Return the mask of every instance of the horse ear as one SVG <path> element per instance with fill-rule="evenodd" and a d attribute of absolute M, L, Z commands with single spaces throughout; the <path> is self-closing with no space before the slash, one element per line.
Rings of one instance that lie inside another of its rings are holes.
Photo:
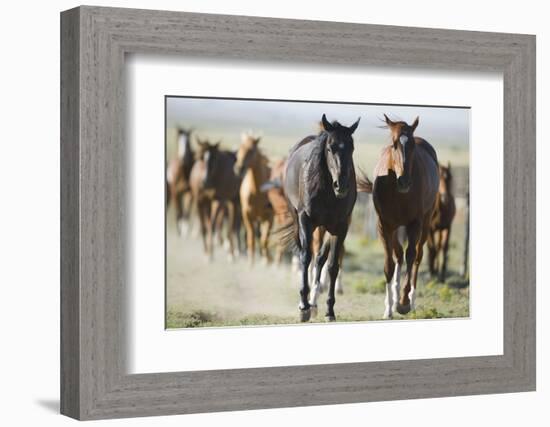
<path fill-rule="evenodd" d="M 253 141 L 254 145 L 258 145 L 259 141 L 260 143 L 261 137 L 255 137 L 257 138 L 253 138 Z"/>
<path fill-rule="evenodd" d="M 386 123 L 389 127 L 392 127 L 394 124 L 394 122 L 390 120 L 386 114 L 384 114 L 384 118 Z"/>
<path fill-rule="evenodd" d="M 321 123 L 325 131 L 329 132 L 333 130 L 333 127 L 331 123 L 326 119 L 326 115 L 324 114 L 323 114 Z"/>
<path fill-rule="evenodd" d="M 419 117 L 417 116 L 413 123 L 411 127 L 412 127 L 413 133 L 417 127 L 419 123 Z"/>
<path fill-rule="evenodd" d="M 357 128 L 359 124 L 360 120 L 360 116 L 355 123 L 348 129 L 350 129 L 350 133 L 353 134 Z"/>
<path fill-rule="evenodd" d="M 221 140 L 217 142 L 218 143 L 213 144 L 213 147 L 216 149 L 218 149 L 221 143 Z"/>
<path fill-rule="evenodd" d="M 450 161 L 448 161 L 447 168 L 450 172 L 451 169 L 451 165 Z"/>

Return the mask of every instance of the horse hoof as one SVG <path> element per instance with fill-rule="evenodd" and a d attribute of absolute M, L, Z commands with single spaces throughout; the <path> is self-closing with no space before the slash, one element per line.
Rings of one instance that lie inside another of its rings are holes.
<path fill-rule="evenodd" d="M 383 315 L 383 319 L 386 320 L 390 320 L 394 317 L 393 316 L 390 312 L 386 311 L 385 311 Z"/>
<path fill-rule="evenodd" d="M 309 308 L 307 309 L 300 309 L 300 321 L 303 322 L 307 322 L 310 320 L 311 314 L 311 309 Z"/>
<path fill-rule="evenodd" d="M 399 304 L 396 306 L 396 310 L 399 314 L 404 315 L 405 315 L 410 312 L 411 308 L 411 306 L 410 304 L 404 305 Z"/>
<path fill-rule="evenodd" d="M 310 309 L 311 315 L 313 318 L 317 317 L 318 313 L 318 309 L 316 305 L 311 305 Z"/>
<path fill-rule="evenodd" d="M 328 322 L 334 322 L 336 321 L 336 317 L 333 315 L 326 315 L 325 317 L 325 321 Z"/>

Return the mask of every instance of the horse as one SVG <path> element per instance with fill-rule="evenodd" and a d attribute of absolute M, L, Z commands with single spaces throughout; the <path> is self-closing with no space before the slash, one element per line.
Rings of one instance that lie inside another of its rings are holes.
<path fill-rule="evenodd" d="M 436 150 L 424 139 L 413 135 L 419 123 L 418 116 L 411 125 L 403 121 L 392 121 L 384 113 L 384 119 L 391 136 L 391 144 L 384 148 L 376 165 L 372 183 L 363 173 L 358 180 L 359 191 L 371 192 L 378 219 L 378 229 L 385 253 L 384 273 L 386 280 L 386 290 L 384 318 L 391 319 L 395 310 L 403 315 L 415 309 L 415 297 L 418 269 L 423 256 L 423 246 L 428 236 L 439 185 L 439 170 Z M 400 278 L 403 259 L 403 248 L 397 236 L 397 229 L 401 226 L 405 226 L 408 244 L 405 256 L 406 260 L 407 274 L 404 289 L 400 292 Z M 392 258 L 395 253 L 397 264 Z"/>
<path fill-rule="evenodd" d="M 440 165 L 439 168 L 440 175 L 439 188 L 435 207 L 430 226 L 430 230 L 427 241 L 428 251 L 428 264 L 431 276 L 434 277 L 438 276 L 439 281 L 445 282 L 447 270 L 448 252 L 450 237 L 452 223 L 456 213 L 455 199 L 452 191 L 453 181 L 450 162 L 447 166 Z M 442 258 L 441 268 L 440 269 L 438 259 L 441 252 Z"/>
<path fill-rule="evenodd" d="M 258 147 L 261 137 L 255 137 L 248 133 L 242 133 L 242 141 L 236 155 L 237 159 L 234 165 L 234 174 L 242 178 L 239 192 L 243 223 L 246 229 L 247 248 L 250 265 L 254 264 L 255 253 L 256 225 L 260 230 L 260 253 L 269 265 L 272 260 L 269 248 L 269 236 L 273 225 L 274 211 L 265 191 L 261 191 L 262 185 L 269 181 L 271 173 L 267 158 Z"/>
<path fill-rule="evenodd" d="M 285 172 L 285 178 L 283 186 L 288 202 L 291 221 L 279 232 L 281 241 L 286 244 L 293 244 L 299 253 L 301 267 L 300 300 L 299 305 L 300 321 L 305 322 L 310 321 L 312 304 L 308 299 L 310 295 L 309 278 L 309 268 L 312 258 L 311 244 L 315 228 L 324 227 L 331 237 L 323 243 L 315 260 L 315 273 L 314 282 L 318 284 L 323 266 L 328 258 L 328 269 L 330 280 L 327 302 L 326 321 L 335 321 L 336 317 L 334 312 L 335 298 L 335 283 L 339 268 L 340 255 L 348 229 L 350 217 L 357 198 L 356 179 L 353 161 L 354 142 L 352 136 L 359 124 L 359 119 L 349 127 L 343 126 L 337 121 L 330 123 L 323 113 L 322 120 L 323 130 L 320 134 L 308 136 L 295 145 L 290 151 Z"/>
<path fill-rule="evenodd" d="M 273 225 L 276 230 L 284 227 L 288 220 L 288 203 L 282 187 L 282 183 L 284 179 L 284 173 L 286 166 L 286 158 L 283 158 L 275 163 L 271 169 L 270 179 L 260 187 L 261 191 L 265 193 L 270 204 L 273 210 Z M 276 242 L 275 264 L 281 265 L 285 249 L 279 242 Z"/>
<path fill-rule="evenodd" d="M 236 216 L 239 206 L 238 194 L 240 183 L 239 177 L 234 174 L 233 170 L 236 159 L 235 153 L 220 149 L 220 142 L 213 144 L 208 141 L 197 139 L 199 147 L 199 157 L 191 172 L 191 187 L 196 204 L 201 227 L 201 232 L 205 254 L 209 259 L 213 259 L 213 236 L 216 230 L 220 231 L 223 216 L 227 219 L 227 238 L 229 245 L 230 260 L 234 260 L 234 235 L 236 231 Z"/>
<path fill-rule="evenodd" d="M 183 235 L 183 230 L 186 222 L 190 220 L 190 214 L 192 203 L 189 181 L 191 172 L 195 159 L 195 153 L 191 146 L 191 135 L 194 129 L 189 129 L 179 128 L 177 139 L 177 157 L 168 163 L 166 172 L 167 206 L 172 202 L 176 210 L 176 217 L 178 233 Z"/>

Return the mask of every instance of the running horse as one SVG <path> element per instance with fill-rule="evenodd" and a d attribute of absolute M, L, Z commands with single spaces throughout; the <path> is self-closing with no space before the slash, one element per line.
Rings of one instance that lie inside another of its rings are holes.
<path fill-rule="evenodd" d="M 261 139 L 248 133 L 243 133 L 241 143 L 237 152 L 237 157 L 234 167 L 234 173 L 242 179 L 239 191 L 243 222 L 245 226 L 249 261 L 253 266 L 255 257 L 256 225 L 260 230 L 260 253 L 268 264 L 272 261 L 269 246 L 269 237 L 273 223 L 274 213 L 272 206 L 265 191 L 262 191 L 262 185 L 269 181 L 271 173 L 267 157 L 263 154 L 258 146 Z"/>
<path fill-rule="evenodd" d="M 321 226 L 330 234 L 330 238 L 323 243 L 315 260 L 315 284 L 319 283 L 322 268 L 328 258 L 328 269 L 330 281 L 327 302 L 326 321 L 335 321 L 335 283 L 339 268 L 339 261 L 345 238 L 347 234 L 350 217 L 357 197 L 356 179 L 353 161 L 354 142 L 352 136 L 359 124 L 359 119 L 348 128 L 335 121 L 331 124 L 323 113 L 322 120 L 323 131 L 319 134 L 306 137 L 291 149 L 287 162 L 284 184 L 284 191 L 288 200 L 291 222 L 278 232 L 283 243 L 293 244 L 299 253 L 301 268 L 300 299 L 299 305 L 300 319 L 303 323 L 310 319 L 312 312 L 312 305 L 308 299 L 310 295 L 309 278 L 309 268 L 312 258 L 312 242 L 314 229 Z"/>
<path fill-rule="evenodd" d="M 181 235 L 185 227 L 185 223 L 189 221 L 192 203 L 192 195 L 190 185 L 190 175 L 195 159 L 195 155 L 191 145 L 191 139 L 192 129 L 179 128 L 177 135 L 177 157 L 168 163 L 166 175 L 167 205 L 171 202 L 175 207 L 178 233 Z"/>
<path fill-rule="evenodd" d="M 201 228 L 204 250 L 209 260 L 213 258 L 213 236 L 216 231 L 220 232 L 224 216 L 227 220 L 227 227 L 226 227 L 230 258 L 234 260 L 234 235 L 236 231 L 238 222 L 236 218 L 239 208 L 238 194 L 240 183 L 240 178 L 234 174 L 233 170 L 236 158 L 233 152 L 220 149 L 220 142 L 213 144 L 208 141 L 197 140 L 199 145 L 199 158 L 193 167 L 191 175 L 191 185 L 198 212 Z"/>
<path fill-rule="evenodd" d="M 436 204 L 427 241 L 428 251 L 428 263 L 431 276 L 434 277 L 438 276 L 439 282 L 445 282 L 447 270 L 448 254 L 452 222 L 456 213 L 455 199 L 452 191 L 453 181 L 450 162 L 447 166 L 440 165 L 439 169 L 440 173 L 439 189 L 437 197 Z M 438 257 L 442 256 L 441 269 L 439 266 Z"/>
<path fill-rule="evenodd" d="M 415 309 L 415 297 L 418 269 L 423 256 L 423 246 L 428 236 L 439 185 L 439 172 L 437 156 L 433 147 L 425 140 L 413 135 L 419 123 L 419 117 L 410 125 L 402 121 L 392 121 L 384 114 L 385 121 L 391 136 L 391 144 L 384 148 L 375 168 L 373 183 L 364 175 L 359 178 L 358 187 L 359 191 L 372 192 L 373 200 L 378 217 L 378 229 L 385 253 L 384 271 L 386 280 L 386 292 L 384 318 L 392 318 L 394 310 L 403 315 Z M 405 225 L 408 244 L 405 256 L 407 272 L 404 289 L 400 290 L 400 278 L 403 261 L 403 248 L 397 236 L 397 228 Z"/>

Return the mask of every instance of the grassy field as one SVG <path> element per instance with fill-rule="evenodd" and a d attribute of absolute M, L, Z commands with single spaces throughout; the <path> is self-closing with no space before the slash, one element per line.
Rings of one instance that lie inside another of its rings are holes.
<path fill-rule="evenodd" d="M 202 243 L 198 237 L 180 238 L 176 231 L 174 212 L 167 211 L 167 327 L 172 328 L 280 324 L 293 324 L 298 322 L 298 274 L 293 272 L 289 263 L 279 266 L 265 266 L 260 263 L 251 268 L 245 257 L 240 257 L 233 263 L 229 262 L 223 248 L 217 246 L 214 261 L 207 263 L 202 251 Z M 371 226 L 369 231 L 365 226 L 365 201 L 356 205 L 351 228 L 346 241 L 346 254 L 344 260 L 344 295 L 337 295 L 335 309 L 337 321 L 364 321 L 381 319 L 384 309 L 385 286 L 383 275 L 383 249 Z M 417 311 L 404 316 L 395 313 L 395 319 L 458 317 L 469 317 L 469 283 L 459 276 L 462 264 L 465 216 L 462 202 L 457 201 L 458 209 L 451 240 L 448 284 L 438 283 L 429 278 L 425 260 L 419 273 L 417 293 Z M 357 142 L 354 155 L 355 163 L 370 175 L 380 151 L 387 141 Z M 260 147 L 271 159 L 283 158 L 296 141 L 288 137 L 265 134 Z M 454 166 L 468 166 L 468 151 L 463 146 L 447 144 L 436 147 L 441 162 L 451 161 Z M 208 135 L 211 141 L 221 140 L 226 149 L 236 149 L 240 142 L 239 132 L 224 132 L 213 129 L 199 129 L 198 134 L 202 136 Z M 172 158 L 175 152 L 176 134 L 174 129 L 167 129 L 167 157 Z M 319 297 L 319 316 L 312 322 L 324 322 L 325 294 Z"/>

